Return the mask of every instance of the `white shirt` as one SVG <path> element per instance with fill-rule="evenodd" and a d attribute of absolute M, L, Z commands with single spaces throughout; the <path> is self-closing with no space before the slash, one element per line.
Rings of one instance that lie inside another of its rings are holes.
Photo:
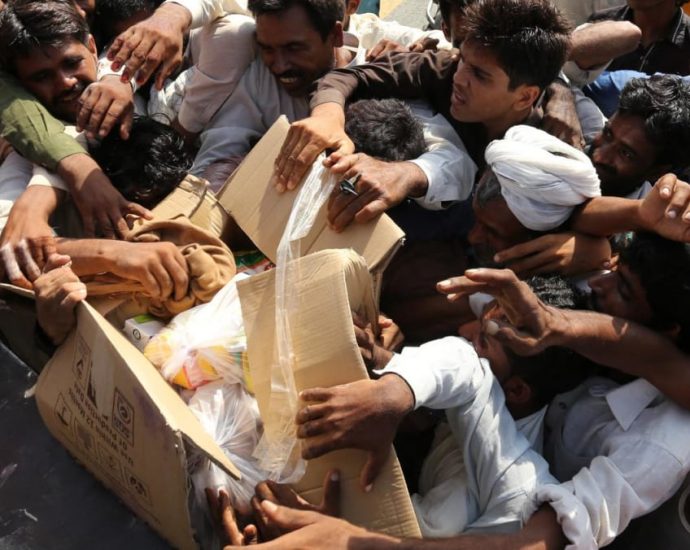
<path fill-rule="evenodd" d="M 291 123 L 309 116 L 310 108 L 306 97 L 293 97 L 288 94 L 259 57 L 251 64 L 238 84 L 234 92 L 216 113 L 200 136 L 201 145 L 190 173 L 200 176 L 209 165 L 217 161 L 244 157 L 252 147 L 281 115 L 285 115 Z M 427 194 L 417 201 L 424 207 L 430 209 L 441 209 L 444 202 L 465 200 L 471 192 L 477 168 L 467 153 L 463 144 L 448 122 L 441 115 L 436 115 L 422 103 L 416 102 L 410 105 L 423 126 L 428 151 L 413 161 L 425 174 L 428 184 Z M 361 46 L 348 66 L 354 66 L 364 62 L 366 52 Z"/>
<path fill-rule="evenodd" d="M 261 138 L 281 115 L 285 115 L 290 123 L 308 117 L 310 113 L 307 97 L 294 97 L 289 95 L 258 56 L 251 64 L 240 80 L 234 92 L 218 110 L 200 136 L 201 145 L 190 172 L 195 175 L 201 175 L 206 167 L 217 161 L 244 157 L 256 142 Z M 348 67 L 364 63 L 366 52 L 360 47 Z"/>
<path fill-rule="evenodd" d="M 627 527 L 631 520 L 654 510 L 671 497 L 678 489 L 690 470 L 690 414 L 665 398 L 647 381 L 639 379 L 622 386 L 604 378 L 592 378 L 575 390 L 556 399 L 547 414 L 546 425 L 552 431 L 545 444 L 545 453 L 557 478 L 567 481 L 557 486 L 551 485 L 538 489 L 537 503 L 548 502 L 556 511 L 565 534 L 572 543 L 567 548 L 596 548 L 608 544 Z M 578 501 L 584 505 L 586 513 L 572 512 Z"/>
<path fill-rule="evenodd" d="M 392 359 L 382 372 L 397 374 L 407 382 L 415 395 L 415 408 L 424 406 L 436 409 L 445 409 L 450 429 L 454 435 L 456 448 L 461 450 L 466 479 L 464 485 L 456 483 L 457 495 L 463 495 L 456 502 L 457 531 L 510 532 L 518 530 L 537 508 L 532 494 L 539 487 L 554 483 L 555 479 L 548 473 L 548 464 L 531 446 L 526 437 L 518 431 L 515 422 L 505 406 L 505 397 L 486 360 L 479 358 L 469 341 L 458 337 L 447 337 L 415 347 L 407 347 Z M 456 458 L 448 478 L 456 478 L 458 462 Z"/>
<path fill-rule="evenodd" d="M 405 26 L 393 21 L 385 21 L 371 13 L 355 14 L 350 15 L 347 31 L 356 36 L 360 41 L 360 45 L 368 51 L 383 39 L 392 41 L 407 47 L 423 38 L 437 39 L 439 42 L 437 47 L 441 49 L 451 49 L 451 44 L 445 38 L 442 31 L 437 30 L 427 31 L 412 27 Z"/>
<path fill-rule="evenodd" d="M 172 3 L 180 5 L 187 9 L 191 13 L 192 20 L 190 28 L 195 29 L 211 22 L 215 19 L 229 13 L 249 14 L 247 7 L 247 0 L 167 0 L 163 3 Z"/>

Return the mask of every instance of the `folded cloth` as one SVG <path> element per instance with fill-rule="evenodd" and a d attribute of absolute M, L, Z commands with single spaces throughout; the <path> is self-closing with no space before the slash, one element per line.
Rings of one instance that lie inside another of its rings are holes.
<path fill-rule="evenodd" d="M 90 296 L 126 293 L 135 293 L 138 300 L 145 301 L 148 311 L 156 316 L 165 318 L 170 317 L 197 305 L 209 302 L 217 292 L 231 280 L 236 273 L 235 261 L 230 249 L 217 237 L 208 231 L 192 224 L 186 217 L 180 216 L 174 219 L 164 220 L 150 220 L 136 219 L 124 240 L 132 242 L 171 242 L 179 248 L 187 263 L 189 274 L 189 284 L 187 293 L 180 301 L 171 296 L 165 300 L 154 299 L 144 295 L 144 286 L 137 281 L 129 280 L 110 274 L 98 275 L 86 281 L 87 291 Z"/>
<path fill-rule="evenodd" d="M 501 185 L 502 194 L 510 210 L 526 228 L 536 231 L 547 231 L 558 227 L 568 219 L 574 207 L 595 196 L 600 196 L 600 183 L 596 171 L 587 155 L 544 131 L 525 125 L 518 125 L 508 130 L 503 139 L 491 141 L 485 152 L 485 158 L 488 165 L 496 175 Z"/>

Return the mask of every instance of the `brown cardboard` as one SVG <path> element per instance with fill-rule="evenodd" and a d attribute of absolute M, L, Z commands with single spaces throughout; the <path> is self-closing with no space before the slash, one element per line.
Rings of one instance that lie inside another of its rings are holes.
<path fill-rule="evenodd" d="M 189 511 L 189 480 L 186 472 L 188 447 L 195 447 L 233 476 L 239 472 L 202 428 L 185 404 L 142 354 L 118 330 L 126 318 L 143 312 L 130 302 L 92 298 L 77 307 L 77 327 L 42 371 L 36 393 L 38 408 L 50 432 L 88 469 L 173 546 L 184 549 L 197 547 Z M 326 229 L 323 211 L 301 250 L 306 254 L 331 246 L 356 249 L 368 261 L 354 260 L 344 252 L 327 252 L 303 258 L 305 279 L 299 286 L 307 286 L 318 280 L 319 295 L 305 291 L 304 297 L 313 303 L 307 326 L 323 332 L 322 347 L 343 350 L 343 369 L 330 369 L 318 352 L 319 363 L 309 359 L 312 340 L 296 346 L 302 350 L 297 372 L 300 388 L 310 385 L 333 385 L 367 376 L 356 345 L 349 315 L 350 305 L 365 304 L 370 317 L 375 311 L 367 265 L 380 272 L 402 239 L 402 233 L 386 216 L 368 225 L 359 225 L 338 236 Z M 218 201 L 202 180 L 190 177 L 153 211 L 162 218 L 187 215 L 193 222 L 220 235 L 230 222 L 223 205 L 231 208 L 243 228 L 268 256 L 275 259 L 275 250 L 291 208 L 294 194 L 278 196 L 270 186 L 271 167 L 286 131 L 286 123 L 279 121 L 249 156 L 233 178 L 232 192 Z M 419 535 L 402 474 L 394 455 L 372 493 L 364 496 L 354 485 L 364 459 L 360 451 L 338 452 L 311 463 L 300 487 L 306 499 L 317 500 L 326 468 L 334 464 L 343 470 L 345 482 L 344 507 L 347 518 L 373 529 L 400 535 Z M 258 332 L 259 313 L 262 326 L 273 324 L 271 309 L 269 276 L 261 275 L 243 289 L 247 296 L 255 284 L 262 289 L 261 314 L 257 308 L 247 331 L 254 352 L 260 348 Z M 333 266 L 315 267 L 323 258 L 334 258 Z M 331 315 L 334 323 L 325 327 L 323 320 Z"/>
<path fill-rule="evenodd" d="M 229 473 L 237 477 L 239 473 L 180 398 L 142 354 L 90 304 L 84 303 L 77 307 L 77 328 L 56 352 L 39 377 L 36 398 L 40 414 L 50 431 L 83 465 L 174 546 L 180 548 L 196 548 L 188 509 L 187 444 L 196 447 Z M 110 307 L 106 300 L 100 302 L 105 312 Z"/>
<path fill-rule="evenodd" d="M 295 360 L 294 376 L 298 391 L 314 387 L 328 387 L 356 381 L 368 377 L 354 334 L 351 311 L 356 311 L 372 321 L 376 320 L 377 310 L 373 299 L 371 277 L 366 263 L 362 257 L 350 250 L 325 250 L 295 260 L 300 263 L 298 281 L 291 281 L 290 287 L 296 296 L 297 311 L 289 312 L 290 329 Z M 315 504 L 321 500 L 323 479 L 330 468 L 339 468 L 342 475 L 342 517 L 356 524 L 395 536 L 421 536 L 401 470 L 393 452 L 370 493 L 364 493 L 359 484 L 359 476 L 366 459 L 366 453 L 354 450 L 335 452 L 308 462 L 306 475 L 297 486 L 299 493 Z M 256 395 L 264 420 L 270 405 L 270 380 L 275 338 L 275 271 L 270 271 L 237 283 L 248 340 L 249 362 Z"/>
<path fill-rule="evenodd" d="M 280 117 L 254 147 L 218 194 L 219 202 L 263 253 L 275 263 L 276 252 L 296 196 L 296 191 L 279 193 L 274 189 L 273 178 L 274 162 L 278 155 L 288 131 L 289 125 L 285 117 Z M 341 248 L 351 248 L 363 256 L 372 271 L 382 271 L 404 238 L 404 233 L 386 214 L 367 224 L 353 223 L 341 233 L 336 233 L 327 226 L 325 204 L 318 215 L 311 231 L 301 242 L 302 256 L 321 250 Z"/>

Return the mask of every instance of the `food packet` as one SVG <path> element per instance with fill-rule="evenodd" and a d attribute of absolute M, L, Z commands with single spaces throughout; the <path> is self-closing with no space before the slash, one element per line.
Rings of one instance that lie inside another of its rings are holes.
<path fill-rule="evenodd" d="M 209 382 L 221 379 L 228 383 L 241 383 L 251 392 L 253 391 L 250 377 L 246 351 L 246 340 L 236 282 L 248 276 L 239 273 L 215 295 L 210 302 L 192 308 L 175 316 L 170 323 L 150 340 L 144 349 L 144 354 L 169 382 L 186 389 L 195 389 Z"/>

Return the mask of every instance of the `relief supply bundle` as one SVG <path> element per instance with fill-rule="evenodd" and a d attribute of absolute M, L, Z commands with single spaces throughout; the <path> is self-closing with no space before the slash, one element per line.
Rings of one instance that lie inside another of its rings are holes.
<path fill-rule="evenodd" d="M 246 340 L 236 285 L 236 281 L 248 276 L 239 274 L 219 291 L 210 302 L 195 307 L 176 315 L 168 325 L 149 341 L 144 350 L 145 356 L 159 369 L 166 380 L 183 388 L 195 389 L 209 382 L 221 379 L 227 383 L 242 383 L 251 391 L 246 352 Z"/>
<path fill-rule="evenodd" d="M 234 508 L 241 513 L 248 513 L 255 486 L 266 478 L 266 474 L 259 468 L 256 460 L 252 456 L 262 432 L 262 424 L 256 400 L 245 391 L 240 384 L 229 384 L 218 381 L 210 383 L 196 390 L 188 405 L 203 427 L 213 438 L 241 473 L 242 478 L 238 480 L 230 476 L 203 455 L 192 461 L 191 476 L 198 504 L 205 509 L 206 503 L 205 489 L 209 488 L 216 492 L 220 489 L 224 489 L 230 497 Z"/>

